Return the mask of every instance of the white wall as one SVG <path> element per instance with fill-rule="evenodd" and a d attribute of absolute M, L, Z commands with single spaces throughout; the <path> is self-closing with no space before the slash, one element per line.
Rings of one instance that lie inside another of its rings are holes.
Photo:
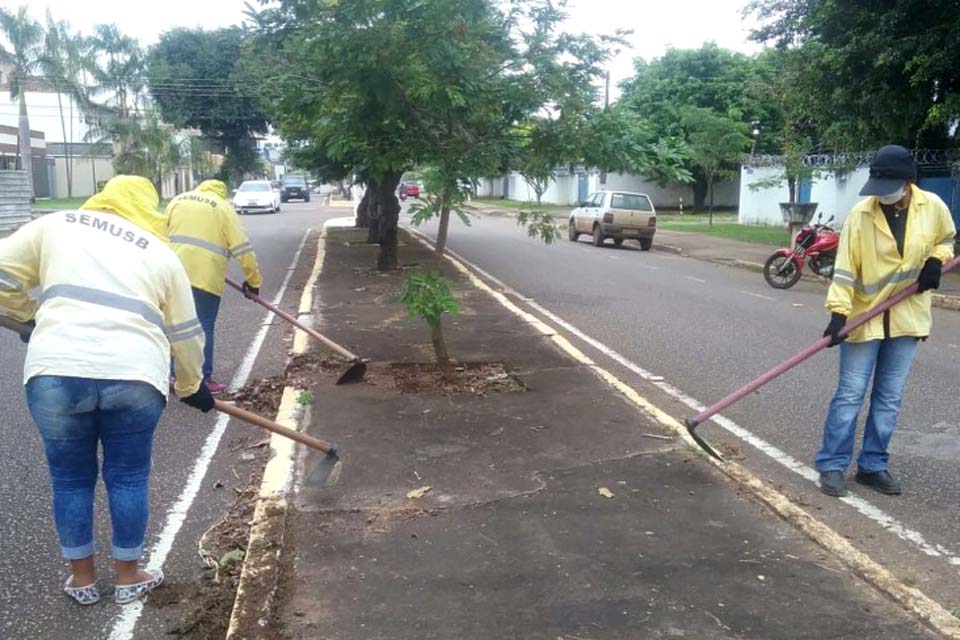
<path fill-rule="evenodd" d="M 776 167 L 744 167 L 741 172 L 739 220 L 740 224 L 754 224 L 780 226 L 784 225 L 778 203 L 789 201 L 789 192 L 787 186 L 757 190 L 750 189 L 750 184 L 768 178 L 777 176 L 783 169 Z M 847 214 L 861 198 L 858 193 L 869 176 L 869 168 L 861 167 L 848 172 L 828 172 L 814 181 L 811 190 L 811 201 L 818 204 L 817 213 L 824 213 L 824 220 L 835 215 L 835 224 L 841 225 L 845 219 Z"/>
<path fill-rule="evenodd" d="M 109 158 L 96 157 L 92 162 L 90 157 L 74 157 L 72 162 L 73 176 L 73 197 L 91 196 L 97 191 L 93 176 L 94 161 L 96 164 L 96 181 L 106 181 L 113 177 L 115 173 L 112 162 Z M 66 159 L 62 157 L 55 157 L 55 192 L 53 198 L 68 198 L 66 174 Z"/>
<path fill-rule="evenodd" d="M 694 203 L 693 185 L 671 183 L 661 187 L 657 182 L 641 176 L 618 174 L 608 174 L 606 189 L 641 192 L 647 194 L 653 202 L 655 207 L 661 209 L 676 209 L 680 207 L 680 200 L 682 197 L 684 210 L 692 210 Z M 738 176 L 733 180 L 718 182 L 714 184 L 714 207 L 735 208 L 739 205 L 740 191 L 740 180 Z M 709 204 L 709 193 L 706 200 Z"/>

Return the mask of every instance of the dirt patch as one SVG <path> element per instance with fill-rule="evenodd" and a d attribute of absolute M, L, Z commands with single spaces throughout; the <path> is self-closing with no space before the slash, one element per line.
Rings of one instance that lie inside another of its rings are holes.
<path fill-rule="evenodd" d="M 452 371 L 445 371 L 434 364 L 408 363 L 399 363 L 391 366 L 395 385 L 401 393 L 411 394 L 437 392 L 447 395 L 468 394 L 482 396 L 492 393 L 509 393 L 526 391 L 526 387 L 521 380 L 508 371 L 502 363 L 457 364 Z"/>
<path fill-rule="evenodd" d="M 163 607 L 181 603 L 194 603 L 183 621 L 167 631 L 169 636 L 194 640 L 225 637 L 228 626 L 246 550 L 251 522 L 256 505 L 262 473 L 262 464 L 250 476 L 246 486 L 238 492 L 237 498 L 223 519 L 204 533 L 198 544 L 198 552 L 206 568 L 204 576 L 196 583 L 157 590 L 148 601 L 149 606 Z M 261 463 L 265 463 L 268 455 L 268 448 L 261 448 L 257 454 Z"/>

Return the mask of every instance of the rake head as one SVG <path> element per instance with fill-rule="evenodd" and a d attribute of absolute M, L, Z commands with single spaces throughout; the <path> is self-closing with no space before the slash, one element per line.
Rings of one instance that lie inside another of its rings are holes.
<path fill-rule="evenodd" d="M 690 418 L 684 419 L 684 421 L 688 434 L 702 450 L 712 457 L 722 462 L 724 459 L 715 449 L 700 436 L 695 431 L 699 423 Z"/>
<path fill-rule="evenodd" d="M 367 368 L 366 362 L 358 358 L 352 364 L 340 377 L 336 383 L 337 385 L 354 383 L 359 382 L 364 378 Z"/>
<path fill-rule="evenodd" d="M 338 482 L 342 469 L 342 462 L 338 455 L 335 445 L 322 457 L 313 469 L 306 474 L 305 484 L 310 487 L 315 488 L 326 488 L 334 486 Z"/>

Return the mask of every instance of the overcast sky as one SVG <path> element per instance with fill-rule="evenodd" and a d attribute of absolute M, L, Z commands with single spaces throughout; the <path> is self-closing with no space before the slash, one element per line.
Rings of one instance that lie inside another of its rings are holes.
<path fill-rule="evenodd" d="M 755 51 L 758 47 L 747 39 L 748 26 L 742 22 L 741 9 L 748 0 L 570 0 L 568 30 L 598 34 L 611 33 L 618 28 L 632 29 L 631 43 L 634 49 L 621 52 L 611 66 L 611 73 L 614 83 L 631 75 L 633 57 L 640 56 L 649 59 L 661 55 L 668 47 L 685 48 L 697 47 L 705 41 L 712 40 L 722 47 L 748 52 Z M 48 6 L 55 18 L 69 21 L 73 27 L 89 32 L 93 24 L 114 22 L 123 31 L 146 45 L 153 43 L 161 32 L 176 26 L 202 27 L 211 29 L 240 23 L 243 19 L 245 0 L 29 0 L 27 4 L 38 19 L 42 19 Z M 259 7 L 257 0 L 250 3 Z M 14 3 L 1 1 L 8 6 Z"/>

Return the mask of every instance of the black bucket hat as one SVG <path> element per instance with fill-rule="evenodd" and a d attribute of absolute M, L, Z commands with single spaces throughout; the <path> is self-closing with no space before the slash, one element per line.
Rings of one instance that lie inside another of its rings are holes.
<path fill-rule="evenodd" d="M 907 149 L 898 145 L 889 145 L 881 148 L 876 152 L 870 164 L 870 177 L 859 193 L 862 196 L 883 196 L 896 192 L 908 180 L 915 181 L 917 173 L 916 163 L 912 153 Z"/>

